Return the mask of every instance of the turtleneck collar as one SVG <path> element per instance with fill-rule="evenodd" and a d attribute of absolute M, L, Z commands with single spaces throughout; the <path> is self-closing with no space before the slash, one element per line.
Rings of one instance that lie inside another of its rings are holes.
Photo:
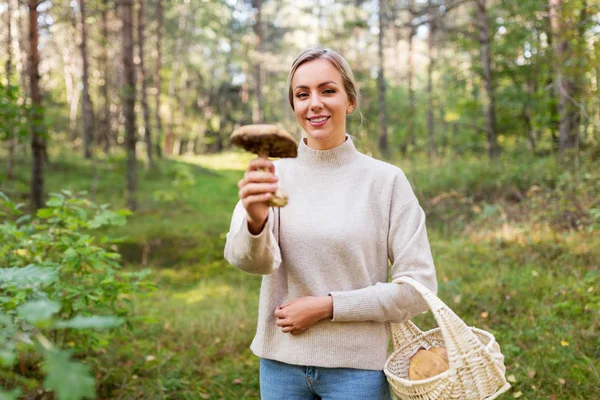
<path fill-rule="evenodd" d="M 360 154 L 356 148 L 351 137 L 347 133 L 345 142 L 335 148 L 324 150 L 317 150 L 309 147 L 305 142 L 305 138 L 301 139 L 298 149 L 298 160 L 302 164 L 314 169 L 329 171 L 348 165 L 350 163 Z"/>

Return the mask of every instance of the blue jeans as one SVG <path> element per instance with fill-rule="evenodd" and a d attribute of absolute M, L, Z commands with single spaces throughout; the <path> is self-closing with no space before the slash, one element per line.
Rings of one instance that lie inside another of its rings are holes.
<path fill-rule="evenodd" d="M 389 385 L 383 371 L 346 368 L 330 368 L 292 365 L 273 360 L 260 358 L 260 391 L 262 400 L 391 400 Z"/>

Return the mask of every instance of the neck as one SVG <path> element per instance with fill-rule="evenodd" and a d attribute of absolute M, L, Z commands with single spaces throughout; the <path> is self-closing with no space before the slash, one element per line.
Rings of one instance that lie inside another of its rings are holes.
<path fill-rule="evenodd" d="M 345 141 L 338 146 L 334 148 L 324 150 L 316 149 L 309 147 L 305 139 L 302 140 L 298 149 L 298 160 L 300 164 L 309 167 L 313 172 L 326 173 L 332 173 L 338 170 L 342 170 L 354 161 L 360 153 L 356 150 L 351 137 L 345 136 Z"/>
<path fill-rule="evenodd" d="M 347 138 L 345 134 L 339 135 L 335 137 L 324 140 L 318 140 L 308 137 L 302 138 L 305 144 L 312 149 L 317 150 L 327 150 L 335 148 L 339 146 L 345 142 Z"/>

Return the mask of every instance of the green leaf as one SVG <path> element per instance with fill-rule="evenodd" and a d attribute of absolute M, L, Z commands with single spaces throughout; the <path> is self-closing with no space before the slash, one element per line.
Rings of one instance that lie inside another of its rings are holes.
<path fill-rule="evenodd" d="M 53 209 L 49 208 L 43 208 L 37 211 L 37 217 L 42 218 L 48 218 L 52 216 L 53 214 Z"/>
<path fill-rule="evenodd" d="M 22 216 L 15 221 L 16 224 L 18 225 L 24 222 L 31 220 L 31 215 L 27 215 L 29 214 Z"/>
<path fill-rule="evenodd" d="M 21 390 L 19 389 L 15 389 L 9 392 L 8 392 L 1 390 L 0 391 L 0 400 L 18 400 L 20 395 L 21 395 Z"/>
<path fill-rule="evenodd" d="M 28 302 L 17 308 L 17 313 L 21 318 L 34 325 L 44 322 L 50 319 L 52 315 L 58 312 L 61 307 L 60 303 L 48 300 L 37 300 Z"/>
<path fill-rule="evenodd" d="M 59 207 L 63 205 L 63 200 L 58 198 L 52 198 L 45 204 L 49 207 Z"/>
<path fill-rule="evenodd" d="M 0 365 L 4 367 L 11 367 L 15 364 L 16 360 L 16 356 L 14 352 L 8 349 L 0 349 Z M 1 397 L 0 396 L 0 400 L 3 398 Z"/>
<path fill-rule="evenodd" d="M 58 321 L 54 326 L 57 328 L 88 329 L 105 329 L 117 327 L 123 324 L 124 320 L 121 318 L 110 316 L 79 316 L 79 315 L 68 321 Z"/>
<path fill-rule="evenodd" d="M 47 375 L 44 381 L 44 386 L 55 391 L 59 400 L 78 400 L 86 398 L 91 399 L 96 398 L 95 387 L 95 380 L 91 375 L 91 367 L 69 360 L 69 353 L 58 351 L 50 351 L 45 353 L 45 362 L 43 366 L 43 370 Z"/>
<path fill-rule="evenodd" d="M 45 286 L 58 280 L 58 274 L 56 269 L 48 267 L 40 267 L 32 265 L 27 266 L 22 268 L 15 267 L 11 268 L 0 268 L 0 288 L 14 287 L 20 289 L 25 288 L 29 288 L 37 286 Z"/>
<path fill-rule="evenodd" d="M 14 328 L 12 320 L 10 317 L 2 313 L 0 313 L 0 338 L 4 339 L 10 337 L 12 337 L 14 332 Z"/>

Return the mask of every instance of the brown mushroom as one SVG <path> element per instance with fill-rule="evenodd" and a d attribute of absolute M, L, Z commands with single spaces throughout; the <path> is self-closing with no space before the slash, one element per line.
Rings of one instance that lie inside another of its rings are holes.
<path fill-rule="evenodd" d="M 449 361 L 447 351 L 445 348 L 441 347 L 433 347 L 428 350 L 432 352 L 440 356 L 449 364 Z"/>
<path fill-rule="evenodd" d="M 279 158 L 293 158 L 297 157 L 297 144 L 294 138 L 286 131 L 274 125 L 264 124 L 256 124 L 252 125 L 246 125 L 234 130 L 230 137 L 231 143 L 257 155 L 262 158 L 274 157 Z M 269 201 L 269 205 L 275 207 L 284 207 L 288 202 L 288 195 L 279 187 Z"/>
<path fill-rule="evenodd" d="M 448 370 L 449 366 L 448 362 L 440 355 L 434 351 L 428 350 L 422 347 L 410 358 L 408 374 L 410 380 L 420 380 L 432 377 Z"/>

